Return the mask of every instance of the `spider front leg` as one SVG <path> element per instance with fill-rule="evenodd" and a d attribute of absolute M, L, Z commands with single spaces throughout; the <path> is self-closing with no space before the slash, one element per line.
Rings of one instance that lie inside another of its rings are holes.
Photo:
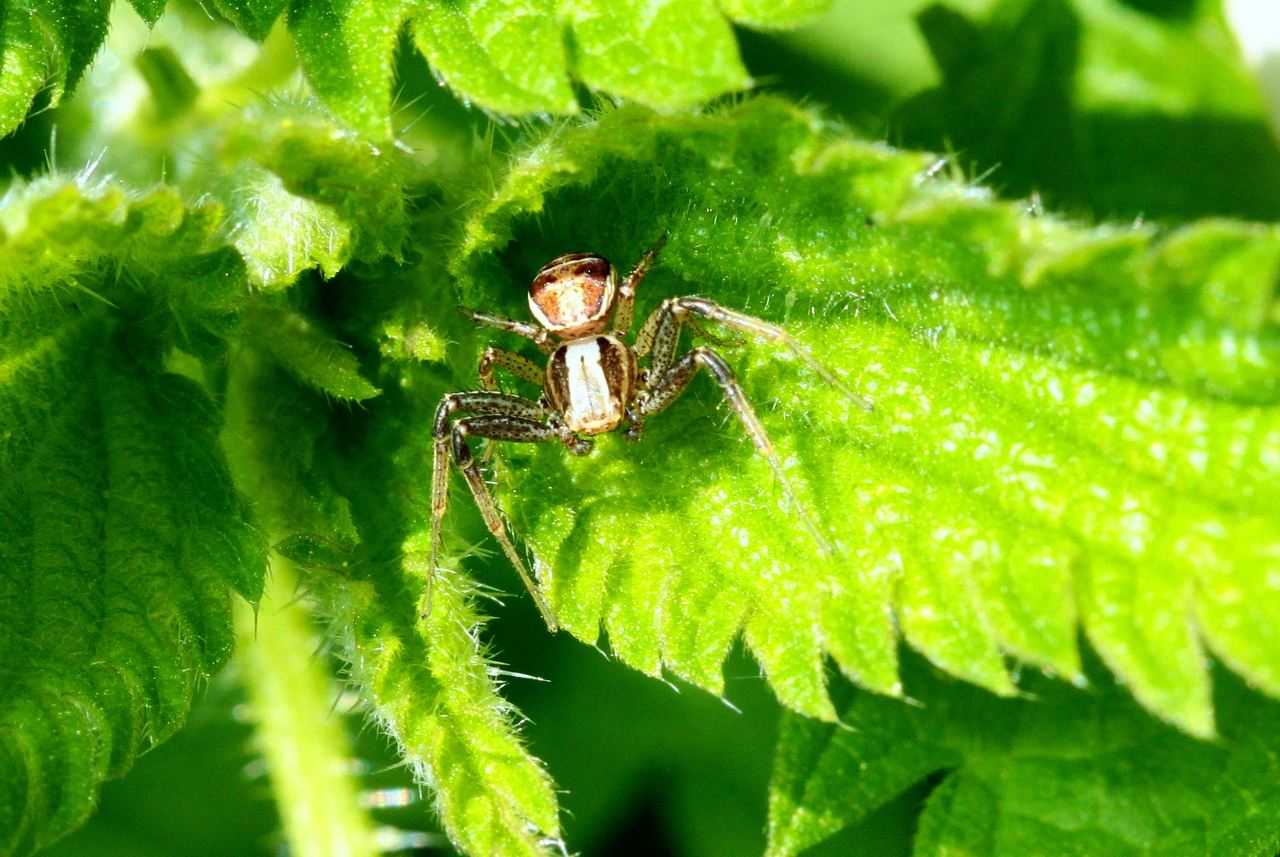
<path fill-rule="evenodd" d="M 652 351 L 651 367 L 656 375 L 666 370 L 674 358 L 681 326 L 695 316 L 710 320 L 735 330 L 750 334 L 785 346 L 804 361 L 816 374 L 863 410 L 873 410 L 872 404 L 849 388 L 803 346 L 796 341 L 785 328 L 721 306 L 713 301 L 697 296 L 686 296 L 666 300 L 646 321 L 636 338 L 635 349 L 637 356 L 642 356 Z"/>
<path fill-rule="evenodd" d="M 506 532 L 505 523 L 485 483 L 478 464 L 466 442 L 467 436 L 532 443 L 562 440 L 563 430 L 542 422 L 548 415 L 547 410 L 537 402 L 518 396 L 489 391 L 446 394 L 437 408 L 433 430 L 433 460 L 431 541 L 424 615 L 430 614 L 431 590 L 437 568 L 443 516 L 448 507 L 449 462 L 450 456 L 462 471 L 488 528 L 498 541 L 530 592 L 550 630 L 557 631 L 558 625 L 548 604 Z M 474 415 L 452 422 L 450 416 L 456 411 L 465 411 Z"/>
<path fill-rule="evenodd" d="M 672 404 L 684 391 L 700 368 L 705 368 L 714 378 L 759 452 L 767 461 L 781 485 L 790 503 L 824 553 L 831 554 L 833 549 L 803 505 L 786 473 L 766 431 L 747 398 L 733 371 L 720 355 L 710 348 L 696 347 L 663 373 L 642 396 L 639 402 L 639 413 L 641 417 L 660 412 Z"/>
<path fill-rule="evenodd" d="M 619 289 L 612 329 L 620 333 L 628 333 L 633 321 L 634 301 L 637 288 L 656 260 L 658 255 L 666 243 L 667 238 L 664 234 L 653 247 L 645 252 L 635 267 L 624 280 Z"/>
<path fill-rule="evenodd" d="M 488 327 L 513 333 L 533 341 L 544 354 L 549 354 L 556 348 L 556 343 L 552 335 L 548 330 L 533 323 L 511 319 L 482 312 L 459 306 L 457 310 L 478 325 Z"/>

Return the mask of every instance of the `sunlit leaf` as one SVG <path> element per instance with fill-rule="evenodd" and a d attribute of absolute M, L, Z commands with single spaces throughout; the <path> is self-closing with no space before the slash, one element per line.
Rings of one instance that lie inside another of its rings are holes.
<path fill-rule="evenodd" d="M 0 17 L 0 137 L 11 133 L 23 120 L 38 92 L 47 88 L 50 102 L 56 104 L 75 86 L 106 36 L 110 0 L 9 0 Z"/>
<path fill-rule="evenodd" d="M 303 390 L 269 363 L 243 354 L 233 374 L 227 414 L 243 438 L 232 461 L 275 530 L 296 534 L 278 546 L 307 572 L 304 582 L 322 612 L 329 617 L 339 650 L 370 701 L 373 717 L 393 737 L 419 782 L 430 785 L 438 815 L 454 843 L 466 854 L 537 855 L 551 853 L 559 834 L 558 805 L 549 776 L 528 752 L 517 731 L 518 715 L 498 693 L 497 671 L 479 638 L 478 597 L 484 594 L 468 576 L 444 569 L 433 582 L 430 615 L 425 615 L 426 542 L 421 515 L 430 480 L 421 477 L 431 458 L 430 441 L 401 419 L 405 389 L 414 394 L 419 384 L 405 383 L 366 403 L 372 434 L 359 441 L 352 435 L 332 449 L 326 423 L 331 409 L 321 396 Z"/>
<path fill-rule="evenodd" d="M 446 0 L 424 3 L 414 17 L 415 43 L 439 76 L 463 94 L 489 109 L 511 114 L 575 112 L 578 108 L 568 81 L 561 24 L 557 20 L 550 0 L 538 3 L 481 0 L 462 4 Z"/>
<path fill-rule="evenodd" d="M 466 299 L 518 313 L 524 284 L 549 257 L 590 248 L 627 267 L 664 232 L 669 244 L 642 291 L 642 310 L 669 295 L 695 292 L 782 323 L 877 408 L 865 414 L 778 349 L 759 346 L 730 356 L 802 494 L 838 551 L 828 558 L 805 532 L 714 386 L 705 382 L 649 425 L 645 441 L 634 448 L 607 436 L 586 459 L 556 449 L 504 446 L 496 476 L 515 530 L 529 540 L 563 627 L 593 643 L 603 629 L 622 660 L 654 675 L 665 669 L 719 693 L 719 661 L 741 630 L 785 705 L 825 720 L 835 716 L 824 690 L 824 656 L 866 687 L 895 695 L 897 635 L 949 671 L 1003 695 L 1016 692 L 1004 662 L 1009 655 L 1069 678 L 1079 676 L 1076 623 L 1143 705 L 1197 736 L 1214 733 L 1205 646 L 1270 693 L 1280 693 L 1273 618 L 1280 608 L 1268 581 L 1276 563 L 1277 338 L 1273 311 L 1280 238 L 1272 228 L 1213 221 L 1166 235 L 1131 226 L 1085 228 L 1001 202 L 921 156 L 858 142 L 779 102 L 758 100 L 716 116 L 660 118 L 626 109 L 551 136 L 515 165 L 493 198 L 474 213 L 453 263 Z"/>
<path fill-rule="evenodd" d="M 244 256 L 255 284 L 276 290 L 292 284 L 303 271 L 316 268 L 326 277 L 332 277 L 355 257 L 370 262 L 387 255 L 399 257 L 405 237 L 406 221 L 404 186 L 408 169 L 406 155 L 392 146 L 380 147 L 343 127 L 315 103 L 268 102 L 228 119 L 216 153 L 221 171 L 202 170 L 187 180 L 190 185 L 226 200 L 233 226 L 233 245 Z"/>
<path fill-rule="evenodd" d="M 392 61 L 398 32 L 410 5 L 405 0 L 295 0 L 290 4 L 288 16 L 289 28 L 309 83 L 330 109 L 358 132 L 375 140 L 389 140 L 393 134 L 390 122 Z"/>
<path fill-rule="evenodd" d="M 639 0 L 565 0 L 564 13 L 572 25 L 574 50 L 572 62 L 575 73 L 590 87 L 654 105 L 676 105 L 692 103 L 747 86 L 750 81 L 739 59 L 730 24 L 719 14 L 712 0 L 660 0 L 650 3 Z"/>
<path fill-rule="evenodd" d="M 736 22 L 749 26 L 763 28 L 775 28 L 788 27 L 810 22 L 831 6 L 831 0 L 717 0 L 717 5 L 729 17 Z"/>
<path fill-rule="evenodd" d="M 244 293 L 244 270 L 234 253 L 201 251 L 218 219 L 217 210 L 187 208 L 169 191 L 136 200 L 110 189 L 65 179 L 15 186 L 0 203 L 5 265 L 0 273 L 0 486 L 0 670 L 6 689 L 0 708 L 0 853 L 30 853 L 78 826 L 93 807 L 101 780 L 127 772 L 137 754 L 164 740 L 182 724 L 196 690 L 222 665 L 231 647 L 229 593 L 257 598 L 262 586 L 263 544 L 230 480 L 219 444 L 220 416 L 200 384 L 163 368 L 170 349 L 209 357 L 224 352 L 231 312 Z"/>

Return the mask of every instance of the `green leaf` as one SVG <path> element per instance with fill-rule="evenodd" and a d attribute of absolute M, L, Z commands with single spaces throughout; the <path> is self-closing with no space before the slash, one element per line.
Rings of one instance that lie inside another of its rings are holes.
<path fill-rule="evenodd" d="M 409 169 L 407 155 L 393 146 L 382 147 L 346 130 L 315 103 L 268 102 L 229 120 L 216 150 L 221 169 L 190 177 L 191 187 L 206 190 L 227 203 L 233 224 L 233 244 L 246 260 L 254 283 L 274 291 L 292 284 L 302 272 L 316 267 L 328 279 L 354 259 L 371 262 L 388 255 L 398 258 L 406 236 L 405 185 Z"/>
<path fill-rule="evenodd" d="M 334 717 L 334 683 L 325 658 L 316 656 L 317 636 L 307 608 L 297 596 L 298 579 L 287 561 L 273 560 L 269 582 L 260 607 L 236 604 L 235 625 L 245 683 L 249 692 L 249 711 L 256 723 L 255 742 L 266 764 L 291 853 L 372 857 L 383 852 L 376 844 L 372 818 L 358 800 L 357 784 L 349 766 L 352 749 L 341 718 Z"/>
<path fill-rule="evenodd" d="M 1185 20 L 1156 18 L 1114 0 L 1073 0 L 1084 27 L 1081 47 L 1078 104 L 1084 110 L 1118 109 L 1131 112 L 1152 111 L 1171 116 L 1207 115 L 1255 120 L 1265 114 L 1256 81 L 1242 61 L 1220 3 L 1199 2 Z"/>
<path fill-rule="evenodd" d="M 31 853 L 77 827 L 93 808 L 101 780 L 125 773 L 138 753 L 168 738 L 183 722 L 194 694 L 225 661 L 231 646 L 229 596 L 232 588 L 253 599 L 261 592 L 264 547 L 231 483 L 218 441 L 220 416 L 199 384 L 162 369 L 162 360 L 175 346 L 215 354 L 226 311 L 244 287 L 243 269 L 219 251 L 200 254 L 218 220 L 217 211 L 187 208 L 168 190 L 132 201 L 119 192 L 52 178 L 30 186 L 18 184 L 0 202 L 6 263 L 0 274 L 0 585 L 0 676 L 7 689 L 0 707 L 0 853 Z"/>
<path fill-rule="evenodd" d="M 395 740 L 418 781 L 431 787 L 439 817 L 454 844 L 466 854 L 539 855 L 551 853 L 559 836 L 558 806 L 550 778 L 526 749 L 517 731 L 518 715 L 499 694 L 495 677 L 501 674 L 478 637 L 482 617 L 475 602 L 484 594 L 465 573 L 444 569 L 433 582 L 430 614 L 425 612 L 426 534 L 430 480 L 421 478 L 431 461 L 431 439 L 405 410 L 405 394 L 416 400 L 427 390 L 420 377 L 404 380 L 348 420 L 329 422 L 327 405 L 315 394 L 301 389 L 269 362 L 248 351 L 234 365 L 228 400 L 228 422 L 238 439 L 233 465 L 275 531 L 296 534 L 281 545 L 290 556 L 303 556 L 304 584 L 330 623 L 331 633 L 369 700 L 373 717 Z M 430 371 L 414 361 L 406 371 L 411 377 Z"/>
<path fill-rule="evenodd" d="M 323 437 L 331 403 L 318 393 L 304 388 L 277 363 L 251 347 L 240 352 L 230 369 L 226 397 L 226 420 L 228 427 L 228 459 L 237 485 L 251 498 L 269 529 L 282 536 L 273 549 L 306 570 L 327 565 L 339 571 L 349 567 L 360 538 L 351 515 L 350 504 L 314 472 L 317 442 Z"/>
<path fill-rule="evenodd" d="M 1080 690 L 1034 676 L 1025 683 L 1035 699 L 1001 700 L 944 679 L 913 660 L 907 687 L 914 705 L 859 691 L 840 716 L 844 728 L 815 723 L 793 714 L 784 715 L 770 799 L 770 856 L 795 855 L 866 815 L 929 775 L 943 778 L 929 797 L 915 840 L 914 855 L 959 855 L 1094 854 L 1229 855 L 1271 857 L 1280 845 L 1277 796 L 1280 779 L 1274 726 L 1280 706 L 1251 692 L 1235 676 L 1219 673 L 1216 694 L 1224 742 L 1201 742 L 1150 721 L 1105 675 L 1096 675 L 1092 690 Z"/>
<path fill-rule="evenodd" d="M 318 328 L 315 322 L 298 312 L 284 308 L 261 306 L 251 315 L 250 335 L 256 338 L 279 364 L 301 381 L 321 392 L 342 400 L 361 401 L 377 396 L 380 391 L 361 375 L 358 361 L 349 348 Z"/>
<path fill-rule="evenodd" d="M 557 20 L 550 0 L 477 0 L 459 3 L 452 0 L 434 0 L 422 4 L 413 20 L 415 43 L 439 76 L 467 98 L 473 98 L 484 108 L 510 114 L 577 112 L 577 104 L 568 81 L 565 56 L 563 26 Z"/>
<path fill-rule="evenodd" d="M 0 18 L 0 128 L 0 137 L 9 134 L 21 124 L 37 94 L 47 88 L 51 104 L 57 105 L 64 95 L 72 90 L 106 36 L 110 0 L 9 0 Z"/>
<path fill-rule="evenodd" d="M 392 63 L 398 31 L 409 10 L 407 0 L 291 0 L 288 16 L 289 29 L 309 83 L 330 110 L 357 132 L 375 141 L 389 142 L 392 135 L 390 120 Z"/>
<path fill-rule="evenodd" d="M 657 4 L 625 0 L 433 0 L 422 5 L 414 18 L 415 41 L 436 72 L 465 99 L 489 110 L 506 113 L 574 113 L 578 108 L 568 81 L 570 74 L 591 88 L 655 106 L 685 106 L 750 86 L 751 82 L 741 62 L 729 20 L 764 28 L 794 27 L 827 9 L 827 0 L 763 3 L 745 0 L 714 3 L 710 0 L 663 0 Z"/>
<path fill-rule="evenodd" d="M 1280 219 L 1280 154 L 1255 80 L 1240 58 L 1218 3 L 1198 3 L 1190 20 L 1155 18 L 1114 0 L 1002 0 L 979 23 L 940 3 L 921 11 L 918 22 L 943 78 L 941 84 L 910 99 L 896 112 L 890 137 L 920 148 L 955 148 L 962 163 L 993 172 L 991 180 L 1013 198 L 1038 191 L 1050 207 L 1069 210 L 1085 208 L 1100 216 L 1186 219 L 1211 215 Z"/>
<path fill-rule="evenodd" d="M 164 47 L 144 49 L 136 58 L 136 65 L 147 82 L 160 119 L 164 121 L 183 115 L 195 104 L 200 92 L 199 88 L 186 71 L 177 55 L 170 47 Z"/>
<path fill-rule="evenodd" d="M 154 26 L 163 12 L 166 4 L 166 0 L 130 0 L 132 6 L 138 14 L 148 26 Z"/>
<path fill-rule="evenodd" d="M 578 109 L 569 77 L 609 94 L 659 106 L 689 105 L 751 85 L 740 60 L 729 19 L 764 28 L 792 27 L 823 11 L 828 0 L 800 0 L 779 4 L 732 0 L 718 7 L 713 0 L 665 0 L 653 7 L 635 0 L 434 0 L 427 2 L 354 0 L 215 0 L 214 7 L 249 38 L 263 42 L 286 5 L 288 29 L 311 88 L 341 121 L 361 135 L 384 144 L 394 137 L 391 122 L 393 60 L 401 25 L 412 18 L 415 42 L 437 73 L 465 99 L 491 111 L 515 115 L 575 113 Z M 0 136 L 20 125 L 38 92 L 48 84 L 54 105 L 72 88 L 107 35 L 108 0 L 63 0 L 57 5 L 14 6 L 2 21 L 4 53 L 0 81 Z M 164 11 L 164 0 L 133 0 L 134 8 L 150 27 Z"/>
<path fill-rule="evenodd" d="M 655 4 L 637 0 L 566 0 L 562 11 L 573 27 L 571 66 L 587 86 L 656 106 L 677 106 L 705 100 L 729 91 L 746 88 L 750 81 L 739 59 L 730 24 L 720 16 L 711 0 L 661 0 Z"/>
<path fill-rule="evenodd" d="M 531 740 L 555 776 L 564 808 L 564 826 L 570 849 L 582 854 L 608 853 L 609 843 L 643 835 L 647 841 L 666 842 L 671 851 L 691 857 L 760 857 L 765 846 L 766 794 L 778 717 L 777 705 L 754 662 L 737 646 L 726 665 L 732 705 L 700 692 L 681 692 L 623 667 L 570 638 L 546 635 L 537 612 L 532 609 L 508 610 L 489 627 L 498 648 L 515 660 L 515 669 L 541 677 L 544 681 L 512 681 L 503 692 L 529 714 Z M 649 819 L 644 834 L 621 834 L 642 814 Z"/>
<path fill-rule="evenodd" d="M 828 11 L 832 4 L 832 0 L 717 0 L 717 4 L 724 14 L 737 23 L 761 29 L 786 28 L 808 23 L 821 14 Z"/>
<path fill-rule="evenodd" d="M 503 446 L 496 474 L 503 505 L 532 550 L 562 627 L 591 643 L 603 628 L 619 658 L 653 675 L 667 670 L 719 694 L 719 663 L 741 629 L 782 701 L 796 711 L 829 720 L 835 715 L 825 692 L 824 656 L 865 687 L 896 695 L 898 635 L 948 671 L 1005 696 L 1017 692 L 1005 668 L 1008 656 L 1078 681 L 1077 624 L 1142 704 L 1196 736 L 1214 733 L 1205 646 L 1267 692 L 1280 695 L 1280 650 L 1270 618 L 1280 614 L 1274 588 L 1280 373 L 1274 286 L 1280 267 L 1280 233 L 1270 227 L 1212 221 L 1165 234 L 1130 226 L 1086 228 L 997 201 L 925 156 L 860 142 L 781 102 L 760 98 L 716 115 L 659 117 L 638 108 L 609 112 L 594 123 L 556 131 L 515 164 L 492 198 L 475 209 L 451 263 L 466 303 L 520 316 L 526 282 L 547 259 L 569 251 L 600 251 L 625 270 L 664 232 L 669 244 L 641 292 L 641 312 L 670 295 L 695 292 L 784 325 L 877 409 L 865 414 L 777 349 L 757 345 L 729 357 L 807 505 L 838 550 L 827 557 L 804 531 L 715 387 L 705 381 L 648 425 L 644 443 L 631 447 L 608 435 L 583 459 L 551 447 Z"/>
<path fill-rule="evenodd" d="M 120 27 L 108 46 L 108 61 L 93 72 L 87 92 L 116 91 L 110 115 L 131 117 L 125 126 L 99 120 L 100 109 L 77 98 L 67 124 L 89 123 L 77 153 L 141 185 L 162 174 L 189 198 L 222 202 L 232 245 L 244 256 L 255 285 L 272 292 L 292 284 L 301 273 L 316 267 L 328 278 L 354 260 L 372 263 L 386 254 L 398 259 L 406 240 L 406 186 L 416 167 L 408 149 L 398 144 L 376 143 L 356 133 L 311 96 L 248 94 L 260 86 L 264 92 L 285 84 L 297 71 L 283 30 L 260 49 L 198 9 L 172 9 L 154 37 L 170 43 L 136 53 L 138 43 L 149 35 L 139 24 Z M 193 55 L 202 90 L 178 60 Z M 219 66 L 201 58 L 206 52 L 216 57 L 235 56 L 236 66 Z"/>
<path fill-rule="evenodd" d="M 432 590 L 432 612 L 419 633 L 429 641 L 424 665 L 416 656 L 423 650 L 409 645 L 403 659 L 390 658 L 376 665 L 369 688 L 380 715 L 402 743 L 402 751 L 437 788 L 437 809 L 451 840 L 467 854 L 547 854 L 557 848 L 559 835 L 558 804 L 550 777 L 524 747 L 514 728 L 518 716 L 498 693 L 482 650 L 478 652 L 475 639 L 482 616 L 474 608 L 476 589 L 465 577 L 446 574 L 439 574 Z M 426 576 L 426 532 L 406 544 L 405 571 L 421 584 Z M 434 696 L 420 692 L 429 675 L 439 689 Z M 370 637 L 363 648 L 374 652 L 383 649 L 379 637 Z"/>
<path fill-rule="evenodd" d="M 214 6 L 243 33 L 256 41 L 260 42 L 266 39 L 273 25 L 288 4 L 288 0 L 214 0 Z"/>
<path fill-rule="evenodd" d="M 848 716 L 853 707 L 847 708 L 839 726 L 786 712 L 781 719 L 769 796 L 769 857 L 797 853 L 855 823 L 934 772 L 957 766 L 964 758 L 955 751 L 923 742 L 910 716 L 853 719 Z"/>
<path fill-rule="evenodd" d="M 730 25 L 710 0 L 665 0 L 655 5 L 626 0 L 570 0 L 556 5 L 547 0 L 440 0 L 423 4 L 414 20 L 415 40 L 435 71 L 466 99 L 490 110 L 511 113 L 573 113 L 578 107 L 567 82 L 570 72 L 585 84 L 606 93 L 656 105 L 685 105 L 748 86 L 750 82 L 740 61 Z M 746 8 L 741 12 L 782 26 L 790 19 L 788 8 L 769 14 Z"/>

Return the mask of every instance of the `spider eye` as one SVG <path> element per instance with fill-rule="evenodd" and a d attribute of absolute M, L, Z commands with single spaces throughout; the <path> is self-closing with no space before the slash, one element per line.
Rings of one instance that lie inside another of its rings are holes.
<path fill-rule="evenodd" d="M 593 254 L 572 254 L 557 258 L 542 268 L 533 280 L 529 300 L 532 313 L 547 329 L 565 338 L 574 338 L 601 332 L 606 325 L 616 291 L 616 275 L 611 264 L 603 257 Z"/>

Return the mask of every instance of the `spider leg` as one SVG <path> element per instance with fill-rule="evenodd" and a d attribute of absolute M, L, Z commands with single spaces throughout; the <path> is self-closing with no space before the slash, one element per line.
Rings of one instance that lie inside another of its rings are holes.
<path fill-rule="evenodd" d="M 670 312 L 679 317 L 686 317 L 691 313 L 726 326 L 785 346 L 809 365 L 811 369 L 825 381 L 843 394 L 859 407 L 868 411 L 873 409 L 872 404 L 847 386 L 800 344 L 782 327 L 724 307 L 710 300 L 696 296 L 687 296 L 670 300 Z"/>
<path fill-rule="evenodd" d="M 482 389 L 486 391 L 498 391 L 499 387 L 495 373 L 495 367 L 504 369 L 519 378 L 539 387 L 543 387 L 544 371 L 531 361 L 510 351 L 493 347 L 487 347 L 479 362 L 478 369 Z"/>
<path fill-rule="evenodd" d="M 482 415 L 461 419 L 454 424 L 452 434 L 452 448 L 453 458 L 462 471 L 489 530 L 499 542 L 510 561 L 520 575 L 550 630 L 558 631 L 558 624 L 548 603 L 507 534 L 505 523 L 465 439 L 470 436 L 519 442 L 536 443 L 559 439 L 558 431 L 542 423 L 516 417 L 497 415 Z"/>
<path fill-rule="evenodd" d="M 682 324 L 689 329 L 692 336 L 703 340 L 710 345 L 720 347 L 739 347 L 745 344 L 744 340 L 738 337 L 726 338 L 714 335 L 700 322 L 696 316 L 689 315 L 684 317 Z"/>
<path fill-rule="evenodd" d="M 759 452 L 767 461 L 783 488 L 791 505 L 824 553 L 831 554 L 833 549 L 801 502 L 781 463 L 764 427 L 757 416 L 732 370 L 720 355 L 707 347 L 696 347 L 662 374 L 645 394 L 640 404 L 640 412 L 642 416 L 660 412 L 669 406 L 684 392 L 699 368 L 705 368 L 714 378 Z"/>
<path fill-rule="evenodd" d="M 632 347 L 638 359 L 643 357 L 649 353 L 652 347 L 656 327 L 667 309 L 665 303 L 650 313 L 638 332 Z"/>
<path fill-rule="evenodd" d="M 681 326 L 686 324 L 694 337 L 701 338 L 712 345 L 724 347 L 736 347 L 745 343 L 740 339 L 724 339 L 711 334 L 696 316 L 680 308 L 678 299 L 667 299 L 649 315 L 637 335 L 633 349 L 638 359 L 654 351 L 654 361 L 661 363 L 663 371 L 670 366 L 675 354 Z"/>
<path fill-rule="evenodd" d="M 619 289 L 613 325 L 613 330 L 619 333 L 629 332 L 633 319 L 635 294 L 639 285 L 656 260 L 659 253 L 665 245 L 667 239 L 665 233 L 653 247 L 644 253 L 639 261 L 623 282 Z"/>
<path fill-rule="evenodd" d="M 510 332 L 526 338 L 532 340 L 543 353 L 550 354 L 556 346 L 551 333 L 541 326 L 528 322 L 511 319 L 482 312 L 459 306 L 458 310 L 476 324 Z"/>
<path fill-rule="evenodd" d="M 537 402 L 518 396 L 488 391 L 451 393 L 443 397 L 436 411 L 433 429 L 433 456 L 431 542 L 423 616 L 428 615 L 431 607 L 431 590 L 437 570 L 443 517 L 448 505 L 450 452 L 466 478 L 487 525 L 497 538 L 533 596 L 550 629 L 554 631 L 558 626 L 545 601 L 506 534 L 501 517 L 485 485 L 477 464 L 464 438 L 469 435 L 498 439 L 532 442 L 561 439 L 558 430 L 539 422 L 548 416 L 546 409 Z M 460 410 L 476 415 L 451 424 L 451 413 Z"/>
<path fill-rule="evenodd" d="M 544 371 L 531 361 L 510 351 L 488 346 L 479 361 L 478 370 L 481 386 L 484 391 L 495 392 L 501 391 L 494 369 L 500 367 L 535 386 L 543 387 Z M 492 457 L 496 444 L 488 443 L 482 455 L 482 463 L 488 463 Z"/>

